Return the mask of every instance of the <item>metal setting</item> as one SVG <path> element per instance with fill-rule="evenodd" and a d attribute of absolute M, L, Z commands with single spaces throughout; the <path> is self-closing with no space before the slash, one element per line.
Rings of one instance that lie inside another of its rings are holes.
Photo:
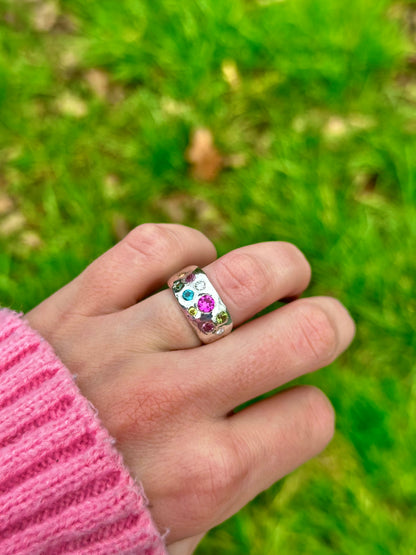
<path fill-rule="evenodd" d="M 233 326 L 231 317 L 224 303 L 207 276 L 203 270 L 196 266 L 189 266 L 174 274 L 168 281 L 168 285 L 171 289 L 183 313 L 189 321 L 200 340 L 204 343 L 210 343 L 226 335 L 231 332 Z"/>

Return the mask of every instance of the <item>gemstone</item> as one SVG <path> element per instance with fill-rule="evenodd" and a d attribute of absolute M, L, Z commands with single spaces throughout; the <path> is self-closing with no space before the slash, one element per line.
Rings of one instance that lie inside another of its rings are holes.
<path fill-rule="evenodd" d="M 204 333 L 210 333 L 215 329 L 215 325 L 211 322 L 206 322 L 202 324 L 201 329 Z"/>
<path fill-rule="evenodd" d="M 183 272 L 179 274 L 177 274 L 177 276 L 179 279 L 183 278 L 186 274 Z"/>
<path fill-rule="evenodd" d="M 182 293 L 182 297 L 187 301 L 191 301 L 192 300 L 194 296 L 194 292 L 192 291 L 193 290 L 187 289 Z"/>
<path fill-rule="evenodd" d="M 205 289 L 206 285 L 204 281 L 202 280 L 198 280 L 194 285 L 194 286 L 197 291 L 201 291 Z"/>
<path fill-rule="evenodd" d="M 217 330 L 216 333 L 218 335 L 220 335 L 225 332 L 224 328 L 221 328 Z"/>
<path fill-rule="evenodd" d="M 190 308 L 189 306 L 188 312 L 192 317 L 196 316 L 197 312 L 198 312 L 196 308 L 197 307 L 192 306 Z"/>
<path fill-rule="evenodd" d="M 173 291 L 176 293 L 180 291 L 184 286 L 184 284 L 180 281 L 175 281 L 172 287 Z"/>
<path fill-rule="evenodd" d="M 191 283 L 193 282 L 195 278 L 195 274 L 194 273 L 190 273 L 185 279 L 186 284 L 187 283 Z"/>
<path fill-rule="evenodd" d="M 227 312 L 223 311 L 216 316 L 216 323 L 219 324 L 223 324 L 227 322 L 228 320 L 228 316 Z"/>
<path fill-rule="evenodd" d="M 198 307 L 200 311 L 204 313 L 208 313 L 212 311 L 215 305 L 215 302 L 212 296 L 208 295 L 204 295 L 199 298 L 198 303 Z"/>

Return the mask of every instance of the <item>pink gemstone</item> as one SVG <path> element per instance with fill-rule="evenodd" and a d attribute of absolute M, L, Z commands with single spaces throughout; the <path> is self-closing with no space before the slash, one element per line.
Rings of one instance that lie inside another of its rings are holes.
<path fill-rule="evenodd" d="M 212 296 L 208 295 L 204 295 L 199 298 L 198 303 L 198 307 L 200 311 L 204 313 L 208 313 L 212 311 L 215 305 L 215 302 Z"/>
<path fill-rule="evenodd" d="M 186 284 L 187 283 L 190 283 L 194 281 L 195 277 L 195 274 L 194 273 L 190 273 L 185 279 Z"/>
<path fill-rule="evenodd" d="M 211 322 L 206 322 L 201 326 L 201 330 L 205 333 L 210 333 L 215 329 L 215 325 Z"/>

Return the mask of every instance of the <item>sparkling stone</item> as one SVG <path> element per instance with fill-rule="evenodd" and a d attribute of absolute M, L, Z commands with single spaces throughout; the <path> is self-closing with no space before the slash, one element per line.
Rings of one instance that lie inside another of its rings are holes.
<path fill-rule="evenodd" d="M 176 276 L 180 279 L 183 278 L 186 274 L 183 272 L 179 274 Z"/>
<path fill-rule="evenodd" d="M 182 293 L 182 297 L 187 301 L 191 301 L 192 300 L 194 296 L 194 292 L 192 291 L 193 290 L 187 289 Z"/>
<path fill-rule="evenodd" d="M 200 311 L 204 313 L 208 313 L 212 311 L 215 305 L 215 302 L 212 296 L 208 295 L 204 295 L 199 298 L 198 303 L 198 307 Z"/>
<path fill-rule="evenodd" d="M 188 313 L 192 316 L 195 317 L 198 311 L 197 311 L 196 307 L 192 306 L 188 309 Z"/>
<path fill-rule="evenodd" d="M 220 335 L 225 332 L 224 328 L 221 328 L 217 330 L 216 333 L 218 335 Z"/>
<path fill-rule="evenodd" d="M 201 329 L 204 333 L 210 333 L 215 329 L 215 325 L 211 322 L 206 322 L 202 324 Z"/>
<path fill-rule="evenodd" d="M 198 280 L 194 285 L 194 286 L 197 291 L 201 291 L 205 289 L 206 285 L 204 281 L 202 280 Z"/>
<path fill-rule="evenodd" d="M 188 283 L 192 283 L 195 279 L 195 275 L 196 274 L 192 273 L 190 274 L 185 278 L 185 282 Z"/>
<path fill-rule="evenodd" d="M 223 311 L 216 316 L 216 323 L 219 324 L 223 324 L 227 322 L 228 320 L 228 316 L 227 312 Z"/>
<path fill-rule="evenodd" d="M 173 291 L 177 293 L 178 292 L 184 287 L 184 284 L 180 281 L 175 281 L 172 287 Z"/>

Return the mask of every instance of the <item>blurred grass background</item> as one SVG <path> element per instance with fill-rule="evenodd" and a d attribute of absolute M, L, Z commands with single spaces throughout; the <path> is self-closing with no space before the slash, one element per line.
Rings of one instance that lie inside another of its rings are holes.
<path fill-rule="evenodd" d="M 416 136 L 416 3 L 384 0 L 232 0 L 189 0 L 183 3 L 166 0 L 80 0 L 44 1 L 0 0 L 0 304 L 26 311 L 69 280 L 134 226 L 145 221 L 175 221 L 200 228 L 215 242 L 220 255 L 241 245 L 270 240 L 289 240 L 300 247 L 313 265 L 313 280 L 308 294 L 331 294 L 343 300 L 357 322 L 357 337 L 351 349 L 329 368 L 298 381 L 316 384 L 328 394 L 337 411 L 337 435 L 327 451 L 266 491 L 234 517 L 211 532 L 198 547 L 197 554 L 304 554 L 407 555 L 416 553 L 416 369 L 415 356 Z M 207 148 L 208 172 L 188 153 L 194 131 L 208 127 L 215 145 Z"/>

